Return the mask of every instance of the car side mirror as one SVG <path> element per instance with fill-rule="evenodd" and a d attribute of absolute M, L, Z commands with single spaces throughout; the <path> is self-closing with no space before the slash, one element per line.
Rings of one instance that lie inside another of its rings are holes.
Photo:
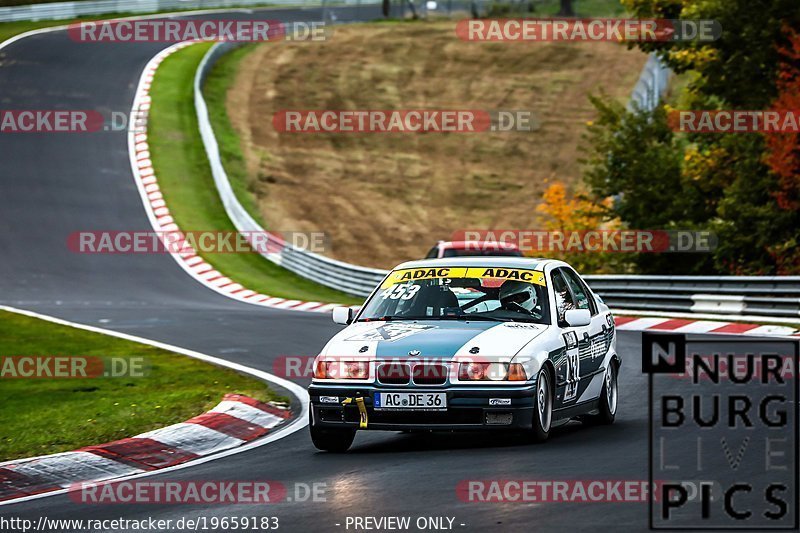
<path fill-rule="evenodd" d="M 349 307 L 335 307 L 332 312 L 332 318 L 334 322 L 338 324 L 347 325 L 351 323 L 353 319 L 354 315 L 353 310 Z"/>
<path fill-rule="evenodd" d="M 572 327 L 588 326 L 591 322 L 591 312 L 587 309 L 574 309 L 565 311 L 565 322 Z"/>

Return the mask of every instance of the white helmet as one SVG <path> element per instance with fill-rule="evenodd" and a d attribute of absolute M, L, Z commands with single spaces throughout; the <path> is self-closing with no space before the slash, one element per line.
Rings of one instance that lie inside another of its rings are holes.
<path fill-rule="evenodd" d="M 532 313 L 538 304 L 538 298 L 536 288 L 531 284 L 526 282 L 514 280 L 507 280 L 501 286 L 499 292 L 499 299 L 504 309 L 512 309 L 521 307 Z"/>

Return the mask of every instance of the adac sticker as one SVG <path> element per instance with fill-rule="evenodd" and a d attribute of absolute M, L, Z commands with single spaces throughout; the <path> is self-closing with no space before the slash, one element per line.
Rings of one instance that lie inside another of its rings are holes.
<path fill-rule="evenodd" d="M 396 284 L 409 282 L 417 280 L 447 278 L 471 278 L 488 279 L 517 280 L 545 286 L 544 274 L 538 271 L 525 269 L 516 269 L 492 267 L 471 267 L 467 268 L 457 267 L 440 267 L 438 268 L 427 268 L 405 269 L 393 271 L 382 284 L 380 288 L 386 288 Z"/>
<path fill-rule="evenodd" d="M 385 288 L 398 283 L 403 283 L 425 279 L 448 278 L 457 278 L 466 277 L 466 268 L 441 267 L 439 268 L 427 268 L 405 269 L 393 271 L 386 279 L 380 288 Z"/>

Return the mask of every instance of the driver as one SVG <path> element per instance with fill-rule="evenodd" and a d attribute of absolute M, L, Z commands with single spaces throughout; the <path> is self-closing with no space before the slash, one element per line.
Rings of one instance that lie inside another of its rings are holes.
<path fill-rule="evenodd" d="M 514 280 L 507 280 L 501 286 L 499 290 L 499 299 L 503 309 L 515 311 L 521 311 L 534 314 L 534 310 L 538 307 L 538 296 L 535 287 L 531 284 L 526 282 Z"/>

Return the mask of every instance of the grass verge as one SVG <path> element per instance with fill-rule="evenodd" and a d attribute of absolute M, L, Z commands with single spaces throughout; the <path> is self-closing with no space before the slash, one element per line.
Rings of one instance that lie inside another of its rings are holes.
<path fill-rule="evenodd" d="M 199 132 L 193 102 L 193 83 L 195 72 L 203 56 L 211 45 L 204 43 L 191 46 L 172 54 L 160 65 L 151 88 L 152 103 L 148 125 L 148 136 L 151 158 L 161 189 L 174 220 L 183 231 L 236 231 L 225 211 L 217 192 Z M 236 254 L 230 253 L 205 253 L 201 256 L 216 269 L 249 289 L 282 298 L 356 304 L 362 300 L 322 286 L 294 274 L 274 264 L 255 253 Z"/>
<path fill-rule="evenodd" d="M 0 461 L 71 450 L 84 446 L 109 442 L 186 420 L 215 406 L 226 393 L 240 393 L 264 401 L 284 401 L 259 380 L 194 359 L 150 346 L 57 324 L 0 310 L 0 359 L 11 356 L 90 356 L 102 358 L 106 364 L 113 358 L 143 358 L 147 370 L 142 377 L 106 377 L 71 379 L 40 378 L 34 379 L 8 378 L 9 372 L 0 373 Z"/>

